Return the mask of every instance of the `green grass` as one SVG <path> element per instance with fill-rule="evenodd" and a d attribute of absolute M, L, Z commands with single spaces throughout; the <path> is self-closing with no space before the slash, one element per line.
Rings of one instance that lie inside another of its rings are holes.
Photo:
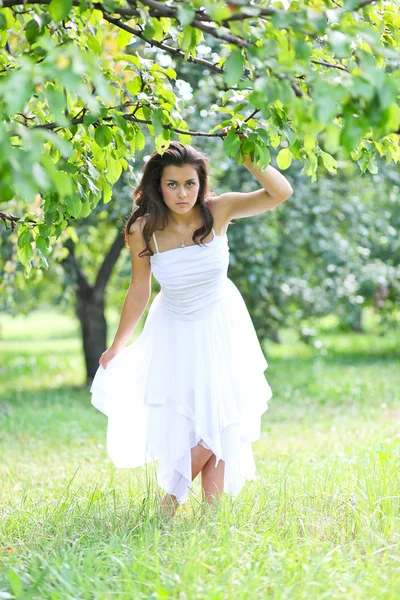
<path fill-rule="evenodd" d="M 331 320 L 320 320 L 318 331 L 319 348 L 302 344 L 293 331 L 285 331 L 283 345 L 265 344 L 269 369 L 265 372 L 274 394 L 263 420 L 262 439 L 253 445 L 258 479 L 248 483 L 235 502 L 225 495 L 216 516 L 200 517 L 201 491 L 199 477 L 194 483 L 189 503 L 180 508 L 174 522 L 161 528 L 155 510 L 160 491 L 155 488 L 154 464 L 134 471 L 115 470 L 106 453 L 106 418 L 90 405 L 90 394 L 84 386 L 83 360 L 77 324 L 71 316 L 44 309 L 24 318 L 0 317 L 0 434 L 0 598 L 103 599 L 119 598 L 236 599 L 398 599 L 400 595 L 400 496 L 399 473 L 400 444 L 398 391 L 400 384 L 398 331 L 379 337 L 372 315 L 368 319 L 368 333 L 363 335 L 338 333 Z M 111 314 L 110 335 L 117 325 L 117 315 Z"/>

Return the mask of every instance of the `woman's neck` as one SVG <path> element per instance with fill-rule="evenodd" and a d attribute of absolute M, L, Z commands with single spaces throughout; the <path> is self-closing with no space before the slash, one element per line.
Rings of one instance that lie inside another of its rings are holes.
<path fill-rule="evenodd" d="M 180 227 L 184 228 L 194 224 L 199 216 L 200 218 L 201 212 L 199 207 L 196 203 L 189 212 L 183 215 L 178 215 L 172 211 L 168 209 L 168 219 L 172 224 L 174 226 L 179 228 Z"/>

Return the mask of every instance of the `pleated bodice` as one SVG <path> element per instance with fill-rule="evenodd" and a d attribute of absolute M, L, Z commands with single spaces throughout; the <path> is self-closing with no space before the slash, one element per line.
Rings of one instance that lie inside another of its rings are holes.
<path fill-rule="evenodd" d="M 195 320 L 203 318 L 212 312 L 217 306 L 223 295 L 229 263 L 229 248 L 227 235 L 217 236 L 213 228 L 213 239 L 201 245 L 192 245 L 155 253 L 150 259 L 154 276 L 159 283 L 161 288 L 160 292 L 164 305 L 173 318 L 183 320 Z"/>

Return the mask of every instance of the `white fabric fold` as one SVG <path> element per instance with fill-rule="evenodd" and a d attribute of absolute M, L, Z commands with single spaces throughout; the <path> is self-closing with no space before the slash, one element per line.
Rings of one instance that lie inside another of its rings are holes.
<path fill-rule="evenodd" d="M 108 416 L 107 451 L 116 468 L 134 468 L 157 459 L 157 482 L 166 491 L 177 496 L 179 503 L 187 500 L 191 484 L 191 449 L 202 441 L 216 455 L 216 465 L 222 459 L 225 463 L 224 490 L 235 498 L 247 480 L 253 479 L 256 473 L 251 444 L 260 438 L 261 415 L 267 410 L 272 391 L 264 375 L 267 364 L 246 306 L 238 289 L 227 276 L 229 247 L 226 236 L 217 236 L 204 246 L 191 246 L 155 254 L 151 259 L 153 272 L 161 287 L 149 310 L 143 330 L 136 340 L 125 348 L 104 368 L 100 366 L 91 385 L 92 405 Z"/>

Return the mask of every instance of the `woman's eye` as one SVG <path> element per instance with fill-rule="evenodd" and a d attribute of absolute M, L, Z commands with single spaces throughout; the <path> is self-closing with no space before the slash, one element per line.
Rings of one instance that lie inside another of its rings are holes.
<path fill-rule="evenodd" d="M 168 187 L 176 186 L 175 185 L 174 183 L 170 183 L 166 185 L 168 185 Z M 194 182 L 190 182 L 186 185 L 193 186 L 194 184 Z"/>

